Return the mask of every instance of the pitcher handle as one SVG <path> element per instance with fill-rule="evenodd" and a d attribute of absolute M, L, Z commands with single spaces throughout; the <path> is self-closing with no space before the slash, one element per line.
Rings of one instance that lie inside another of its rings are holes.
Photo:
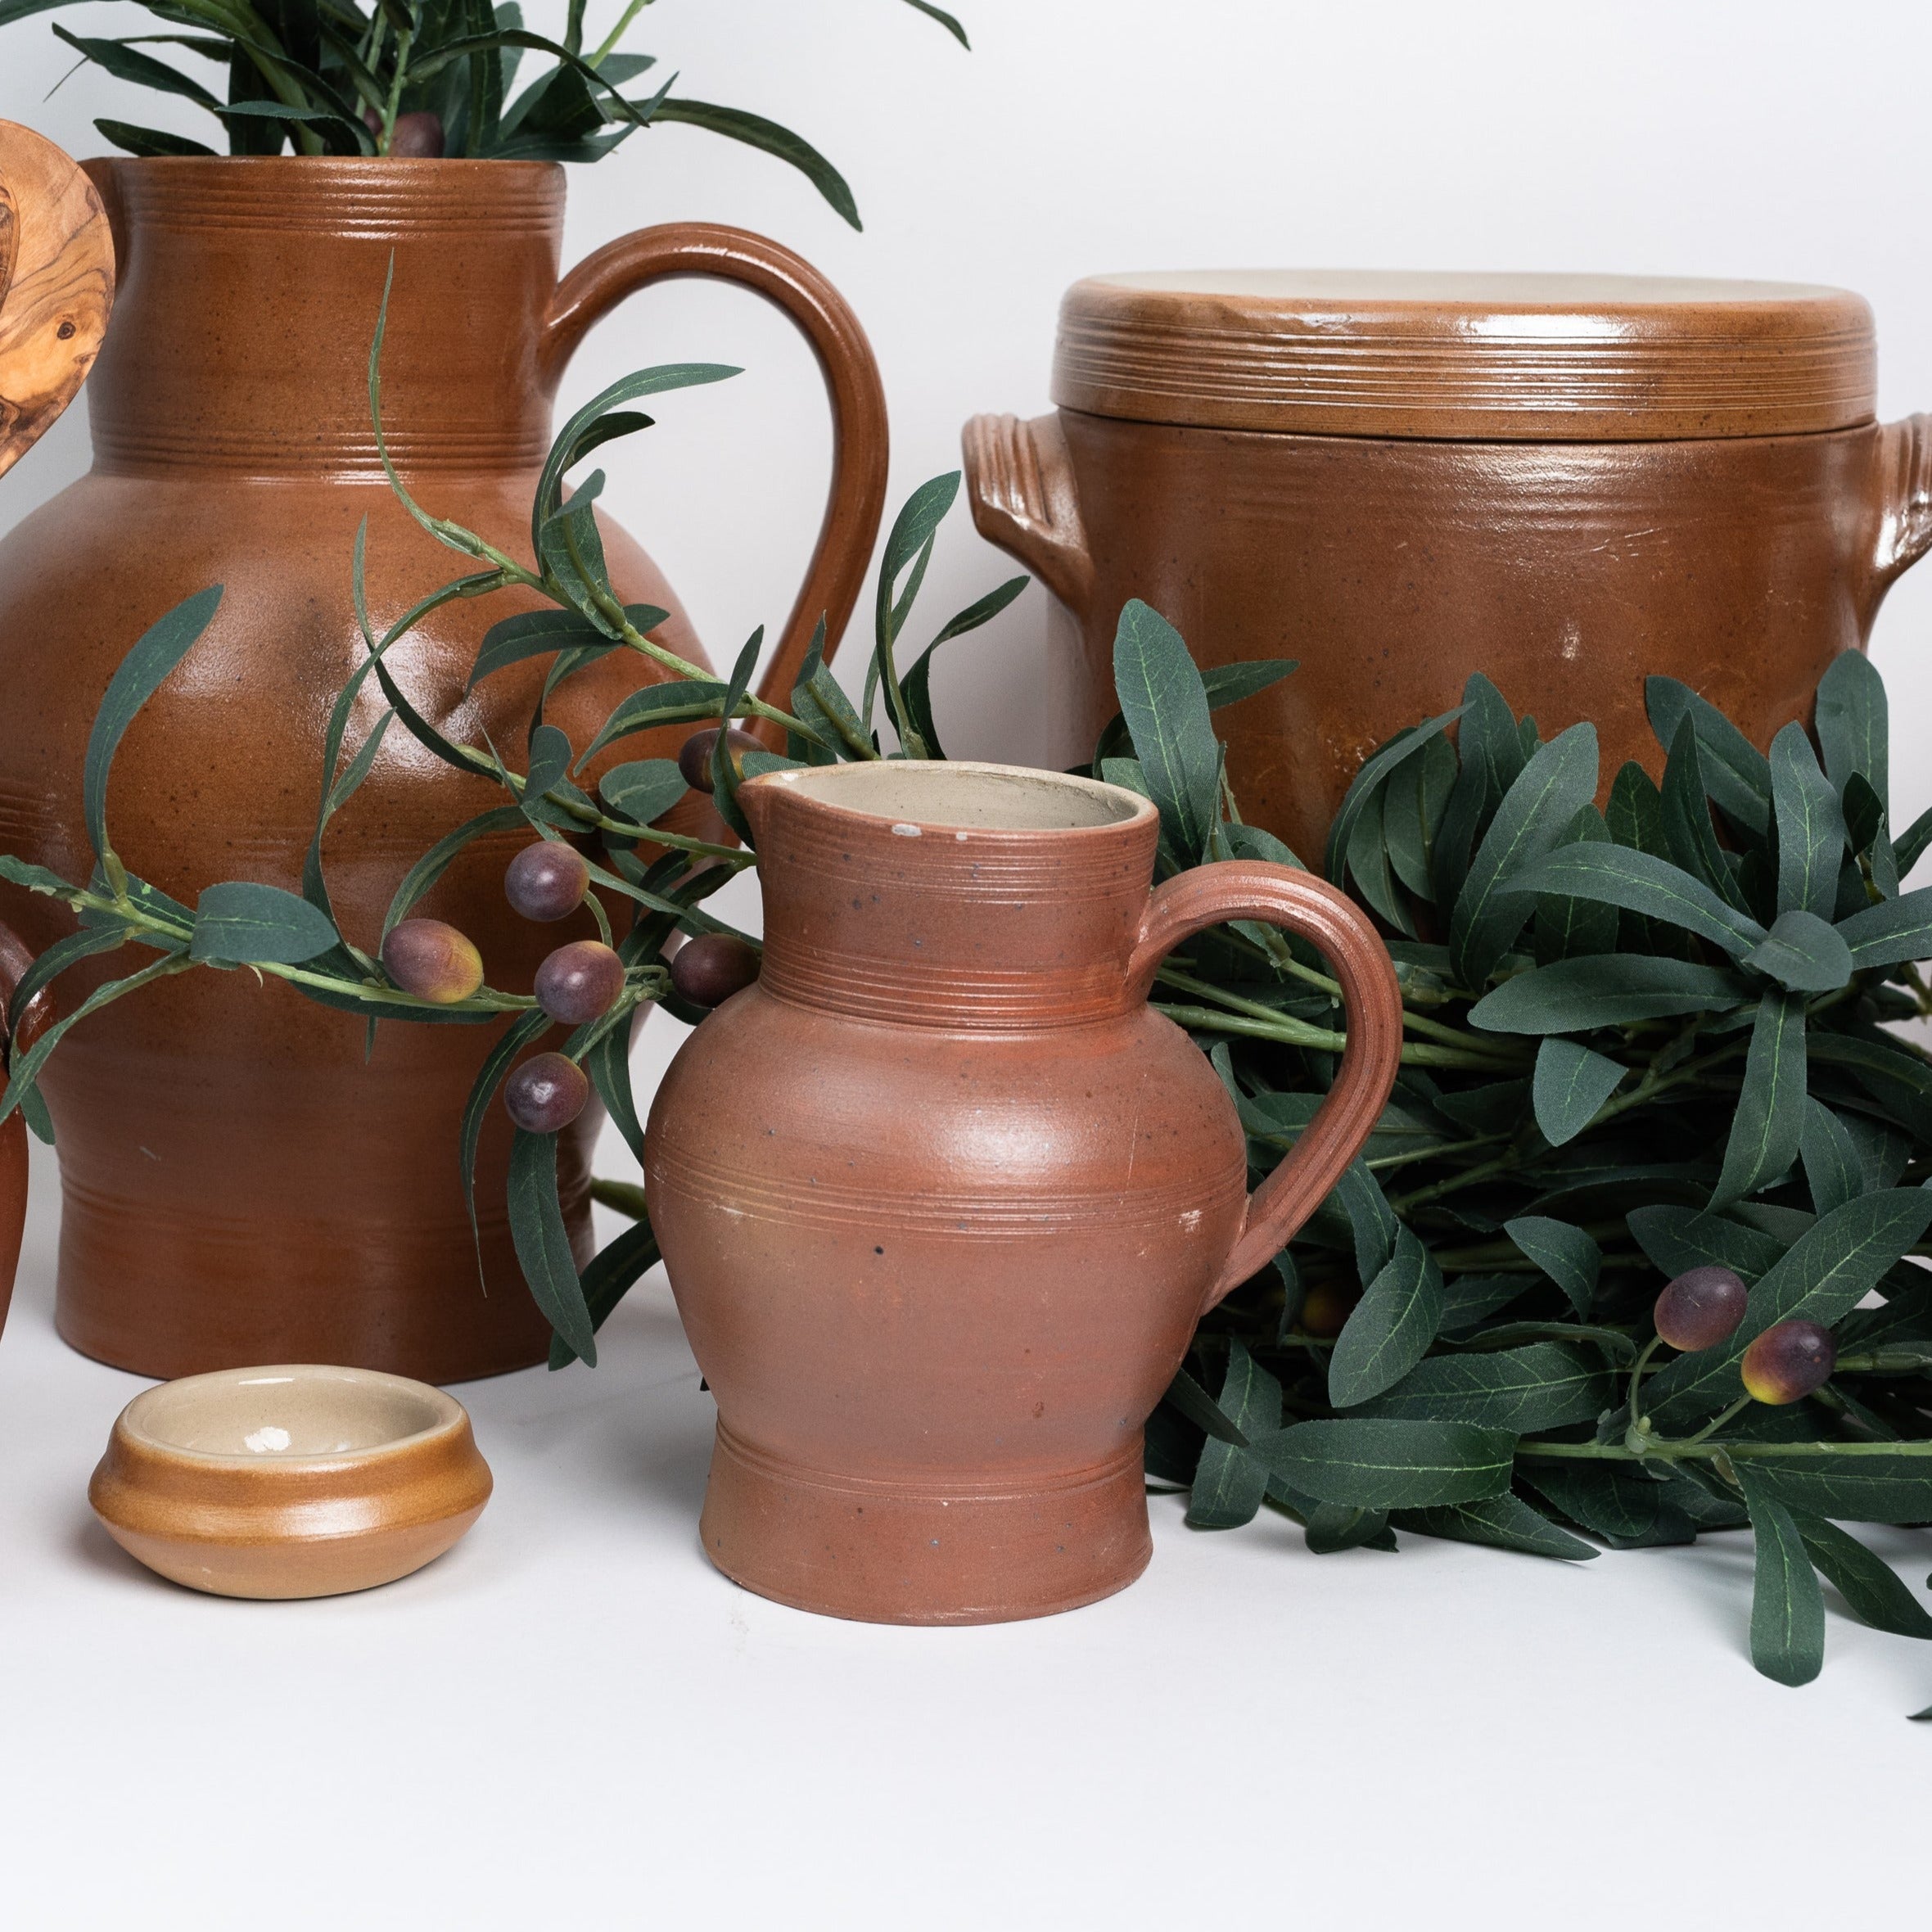
<path fill-rule="evenodd" d="M 1094 594 L 1095 568 L 1080 508 L 1077 479 L 1057 413 L 1024 422 L 1011 415 L 980 415 L 968 421 L 961 436 L 966 489 L 974 522 L 982 535 L 1026 564 L 1074 613 L 1084 615 Z"/>
<path fill-rule="evenodd" d="M 551 390 L 588 330 L 620 301 L 652 283 L 679 278 L 714 278 L 739 282 L 783 310 L 806 337 L 820 364 L 831 404 L 833 432 L 833 472 L 824 517 L 803 585 L 757 690 L 766 703 L 785 709 L 820 616 L 825 619 L 828 660 L 842 634 L 869 566 L 885 503 L 888 453 L 887 418 L 882 379 L 865 335 L 847 303 L 817 270 L 788 248 L 747 231 L 715 224 L 679 223 L 641 229 L 594 251 L 564 278 L 556 290 L 539 347 L 539 379 Z M 774 748 L 779 748 L 779 728 L 764 720 L 749 728 Z"/>
<path fill-rule="evenodd" d="M 1128 995 L 1135 1001 L 1148 995 L 1162 960 L 1177 943 L 1199 930 L 1234 919 L 1261 920 L 1307 940 L 1324 954 L 1340 984 L 1347 1022 L 1347 1043 L 1335 1081 L 1309 1126 L 1247 1202 L 1240 1233 L 1200 1310 L 1203 1314 L 1279 1253 L 1328 1194 L 1373 1131 L 1392 1089 L 1400 1061 L 1402 1018 L 1400 989 L 1388 952 L 1368 920 L 1343 893 L 1310 873 L 1262 862 L 1228 861 L 1189 870 L 1164 882 L 1151 894 L 1128 968 Z"/>
<path fill-rule="evenodd" d="M 0 120 L 0 475 L 9 470 L 65 410 L 85 381 L 105 333 L 114 290 L 114 254 L 107 215 L 88 175 L 59 148 L 26 128 Z"/>

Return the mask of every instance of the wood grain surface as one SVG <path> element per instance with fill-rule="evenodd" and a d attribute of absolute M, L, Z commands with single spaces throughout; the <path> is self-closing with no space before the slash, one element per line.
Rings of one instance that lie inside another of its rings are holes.
<path fill-rule="evenodd" d="M 11 467 L 65 409 L 84 381 L 105 334 L 114 290 L 114 256 L 108 222 L 98 196 L 81 169 L 60 149 L 24 126 L 0 120 L 0 475 Z"/>

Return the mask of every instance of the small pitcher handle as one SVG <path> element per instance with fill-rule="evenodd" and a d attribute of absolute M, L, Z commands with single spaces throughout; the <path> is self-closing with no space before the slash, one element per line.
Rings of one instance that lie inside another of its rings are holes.
<path fill-rule="evenodd" d="M 1191 869 L 1166 882 L 1151 894 L 1128 968 L 1128 994 L 1135 1001 L 1148 995 L 1162 960 L 1176 944 L 1198 931 L 1236 919 L 1263 921 L 1310 941 L 1328 960 L 1341 987 L 1347 1024 L 1347 1043 L 1335 1081 L 1309 1126 L 1248 1202 L 1240 1233 L 1202 1307 L 1203 1314 L 1266 1264 L 1297 1232 L 1333 1187 L 1372 1131 L 1391 1090 L 1401 1059 L 1402 1018 L 1400 990 L 1388 952 L 1367 919 L 1337 889 L 1307 873 L 1262 862 L 1229 861 Z"/>
<path fill-rule="evenodd" d="M 758 689 L 766 703 L 785 709 L 820 616 L 826 622 L 828 658 L 851 615 L 871 557 L 885 503 L 888 454 L 887 418 L 882 383 L 865 334 L 846 301 L 819 272 L 790 249 L 748 232 L 711 223 L 669 223 L 637 231 L 594 251 L 563 278 L 555 291 L 539 349 L 539 376 L 552 389 L 587 331 L 620 301 L 653 282 L 681 278 L 715 278 L 740 282 L 782 309 L 807 337 L 823 371 L 832 407 L 833 432 L 833 473 L 824 518 L 804 582 Z M 761 722 L 752 730 L 777 748 L 777 727 Z"/>

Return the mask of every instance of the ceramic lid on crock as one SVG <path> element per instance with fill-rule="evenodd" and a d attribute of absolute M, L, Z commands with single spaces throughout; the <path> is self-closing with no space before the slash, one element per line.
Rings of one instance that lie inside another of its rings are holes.
<path fill-rule="evenodd" d="M 1874 418 L 1876 359 L 1871 312 L 1862 297 L 1840 289 L 1794 284 L 1605 276 L 1298 270 L 1111 274 L 1077 282 L 1062 302 L 1051 395 L 1062 407 L 1103 416 L 1176 425 L 1361 436 L 1477 440 L 1647 440 L 1808 433 L 1854 427 Z"/>

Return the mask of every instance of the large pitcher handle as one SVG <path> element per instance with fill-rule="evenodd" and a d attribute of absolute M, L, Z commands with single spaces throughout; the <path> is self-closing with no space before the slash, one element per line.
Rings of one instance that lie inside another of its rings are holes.
<path fill-rule="evenodd" d="M 114 288 L 113 247 L 106 215 L 91 181 L 61 150 L 26 128 L 0 120 L 0 475 L 9 470 L 63 412 L 83 385 L 105 334 Z"/>
<path fill-rule="evenodd" d="M 638 231 L 596 250 L 563 278 L 555 293 L 539 350 L 540 380 L 550 388 L 588 330 L 621 300 L 653 282 L 677 278 L 709 277 L 738 282 L 783 309 L 808 339 L 824 372 L 833 416 L 833 464 L 826 512 L 805 580 L 758 689 L 765 702 L 785 709 L 819 617 L 826 620 L 828 657 L 850 616 L 867 570 L 884 507 L 888 458 L 887 420 L 882 381 L 866 336 L 844 299 L 818 271 L 792 251 L 749 232 L 715 224 L 670 223 Z M 776 748 L 778 728 L 765 723 L 751 728 Z"/>
<path fill-rule="evenodd" d="M 1129 966 L 1129 997 L 1144 998 L 1167 953 L 1194 932 L 1234 919 L 1262 920 L 1307 940 L 1325 956 L 1339 982 L 1346 1014 L 1347 1043 L 1335 1082 L 1306 1131 L 1248 1200 L 1239 1235 L 1202 1307 L 1203 1313 L 1267 1263 L 1302 1226 L 1338 1180 L 1374 1128 L 1393 1086 L 1401 1057 L 1402 1018 L 1400 990 L 1388 952 L 1367 919 L 1338 890 L 1307 873 L 1261 862 L 1229 861 L 1194 869 L 1167 881 L 1151 895 Z"/>

